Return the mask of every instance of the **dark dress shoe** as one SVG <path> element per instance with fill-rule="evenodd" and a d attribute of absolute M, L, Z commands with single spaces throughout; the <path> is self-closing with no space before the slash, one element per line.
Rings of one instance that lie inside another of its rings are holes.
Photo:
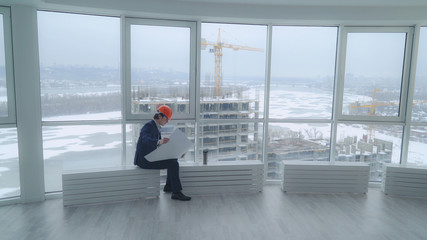
<path fill-rule="evenodd" d="M 169 185 L 165 185 L 163 189 L 163 192 L 167 193 L 171 193 L 172 191 L 171 187 Z"/>
<path fill-rule="evenodd" d="M 181 192 L 176 192 L 178 193 L 172 193 L 171 199 L 183 201 L 187 201 L 191 200 L 191 197 L 185 195 Z"/>

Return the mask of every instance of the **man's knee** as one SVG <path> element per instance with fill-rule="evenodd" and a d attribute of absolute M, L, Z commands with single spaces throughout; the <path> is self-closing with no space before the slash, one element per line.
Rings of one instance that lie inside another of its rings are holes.
<path fill-rule="evenodd" d="M 172 159 L 168 162 L 170 162 L 169 167 L 174 169 L 178 169 L 179 167 L 179 163 L 177 159 Z"/>

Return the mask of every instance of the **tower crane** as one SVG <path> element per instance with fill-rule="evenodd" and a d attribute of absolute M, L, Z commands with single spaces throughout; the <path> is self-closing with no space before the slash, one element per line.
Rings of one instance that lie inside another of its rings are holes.
<path fill-rule="evenodd" d="M 223 48 L 230 48 L 234 50 L 235 51 L 242 50 L 262 52 L 265 50 L 261 48 L 257 48 L 246 46 L 236 45 L 223 42 L 222 43 L 221 36 L 221 30 L 222 29 L 218 28 L 217 42 L 209 42 L 205 39 L 201 39 L 202 50 L 206 49 L 206 46 L 211 46 L 213 47 L 213 51 L 215 58 L 215 96 L 221 96 L 222 92 L 222 83 L 223 79 L 222 70 L 223 66 L 222 64 Z"/>
<path fill-rule="evenodd" d="M 373 92 L 372 100 L 371 104 L 367 104 L 361 105 L 357 100 L 356 104 L 350 104 L 349 107 L 350 109 L 355 108 L 369 108 L 369 115 L 371 116 L 375 116 L 376 112 L 376 107 L 383 106 L 393 106 L 398 105 L 398 103 L 390 102 L 377 102 L 376 99 L 377 92 L 382 91 L 379 89 L 374 89 Z M 373 140 L 375 137 L 375 133 L 374 126 L 370 125 L 369 126 L 369 131 L 370 141 L 374 141 Z"/>
<path fill-rule="evenodd" d="M 370 116 L 374 116 L 376 111 L 376 107 L 383 106 L 393 106 L 397 105 L 397 103 L 391 102 L 377 102 L 376 99 L 376 95 L 378 91 L 382 91 L 379 89 L 374 89 L 373 91 L 373 95 L 371 104 L 367 104 L 361 105 L 357 100 L 356 104 L 349 105 L 349 107 L 350 109 L 355 108 L 369 108 L 369 114 Z"/>
<path fill-rule="evenodd" d="M 373 91 L 372 102 L 369 104 L 365 104 L 361 105 L 358 100 L 355 104 L 349 104 L 349 109 L 360 108 L 369 108 L 369 115 L 371 116 L 375 116 L 376 112 L 376 107 L 383 106 L 394 106 L 398 105 L 398 103 L 392 102 L 377 102 L 376 99 L 377 92 L 382 91 L 379 89 L 374 89 Z M 375 133 L 374 126 L 370 125 L 369 126 L 369 135 L 372 142 L 375 137 Z M 424 104 L 427 103 L 427 100 L 420 100 L 416 101 L 413 101 L 412 105 Z"/>
<path fill-rule="evenodd" d="M 398 103 L 392 102 L 377 102 L 376 99 L 376 95 L 378 91 L 382 91 L 379 89 L 374 89 L 373 91 L 373 95 L 371 104 L 367 104 L 361 105 L 358 100 L 355 104 L 350 104 L 349 107 L 350 109 L 357 108 L 369 108 L 369 114 L 370 116 L 374 116 L 376 111 L 376 107 L 383 106 L 394 106 L 398 105 Z M 427 103 L 427 100 L 414 100 L 412 104 L 414 106 L 419 104 L 423 104 Z"/>

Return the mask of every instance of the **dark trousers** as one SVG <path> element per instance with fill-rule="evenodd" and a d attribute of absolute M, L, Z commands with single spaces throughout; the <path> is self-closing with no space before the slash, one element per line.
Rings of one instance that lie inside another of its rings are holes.
<path fill-rule="evenodd" d="M 166 186 L 170 186 L 173 193 L 174 192 L 179 192 L 183 189 L 182 188 L 181 182 L 179 176 L 179 164 L 177 159 L 173 159 L 165 160 L 150 162 L 145 159 L 144 159 L 138 163 L 138 166 L 144 169 L 167 169 L 167 173 Z"/>

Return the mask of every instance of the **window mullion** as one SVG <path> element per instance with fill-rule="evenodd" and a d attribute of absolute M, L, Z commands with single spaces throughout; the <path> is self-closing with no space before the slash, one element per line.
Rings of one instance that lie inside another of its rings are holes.
<path fill-rule="evenodd" d="M 407 82 L 408 80 L 407 88 L 405 112 L 404 121 L 405 122 L 404 127 L 402 143 L 401 160 L 401 164 L 406 164 L 408 161 L 408 154 L 410 135 L 412 123 L 412 114 L 414 94 L 415 85 L 416 69 L 418 57 L 417 53 L 419 49 L 420 27 L 418 24 L 414 29 L 412 41 L 408 41 L 408 44 L 411 45 L 411 51 L 410 58 L 408 58 L 408 62 L 407 67 L 408 71 Z"/>
<path fill-rule="evenodd" d="M 331 135 L 330 142 L 330 162 L 335 162 L 336 154 L 335 148 L 336 144 L 337 135 L 337 120 L 342 113 L 343 91 L 344 68 L 345 64 L 345 54 L 346 36 L 345 29 L 341 24 L 338 28 L 337 41 L 337 49 L 335 67 L 334 89 L 334 93 L 332 115 Z"/>

